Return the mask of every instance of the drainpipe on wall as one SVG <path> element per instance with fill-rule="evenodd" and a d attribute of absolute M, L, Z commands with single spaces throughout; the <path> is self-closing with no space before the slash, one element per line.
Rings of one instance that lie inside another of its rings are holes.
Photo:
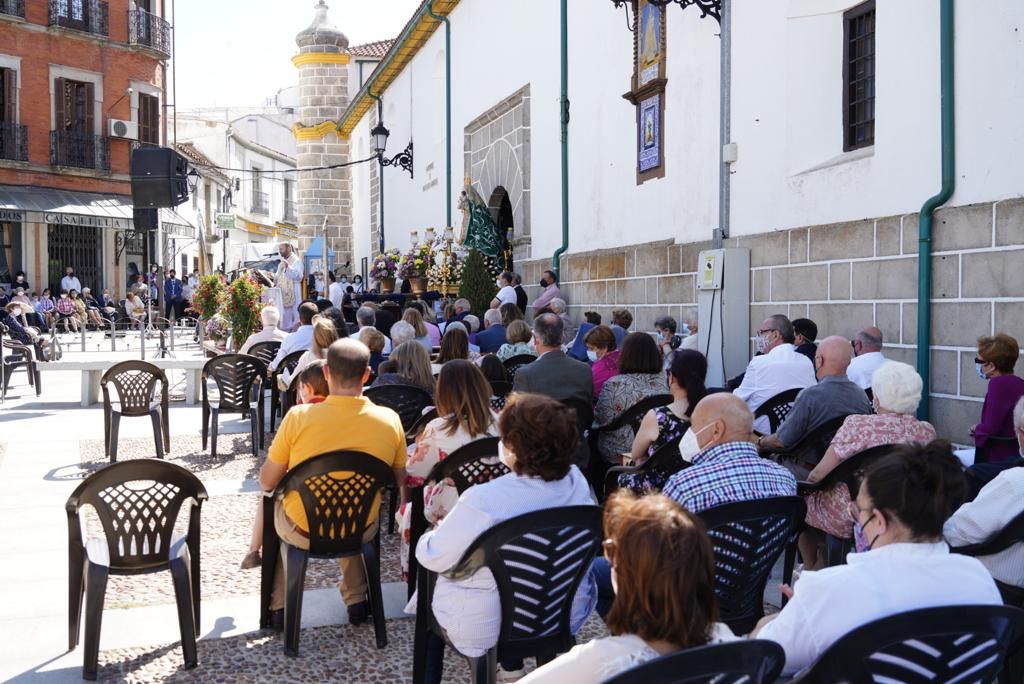
<path fill-rule="evenodd" d="M 560 111 L 561 125 L 560 140 L 561 144 L 562 244 L 554 253 L 552 259 L 552 267 L 557 279 L 561 280 L 560 269 L 560 258 L 569 248 L 569 205 L 568 132 L 570 105 L 568 97 L 568 29 L 567 8 L 568 0 L 560 0 L 560 42 L 561 76 Z"/>
<path fill-rule="evenodd" d="M 920 212 L 919 227 L 917 330 L 917 369 L 923 381 L 922 397 L 917 416 L 922 420 L 928 420 L 930 411 L 930 359 L 932 271 L 931 266 L 932 240 L 935 210 L 947 202 L 953 194 L 955 187 L 955 67 L 954 44 L 955 9 L 954 0 L 940 0 L 940 71 L 941 75 L 940 98 L 941 122 L 941 167 L 942 185 L 939 193 L 925 201 Z"/>
<path fill-rule="evenodd" d="M 451 63 L 451 47 L 450 24 L 448 17 L 436 15 L 430 2 L 427 7 L 427 11 L 432 18 L 443 22 L 445 26 L 445 82 L 446 106 L 446 226 L 452 226 L 452 204 L 453 200 L 452 187 L 452 154 L 451 150 L 452 134 Z"/>

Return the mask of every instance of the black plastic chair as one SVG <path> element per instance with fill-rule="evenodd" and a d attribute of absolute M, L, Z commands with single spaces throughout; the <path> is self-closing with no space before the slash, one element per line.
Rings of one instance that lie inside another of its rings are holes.
<path fill-rule="evenodd" d="M 1016 446 L 1018 441 L 1016 435 L 1002 436 L 995 435 L 986 437 L 986 442 L 983 446 L 975 448 L 975 464 L 983 464 L 991 462 L 989 452 L 992 447 L 998 445 L 1012 444 Z"/>
<path fill-rule="evenodd" d="M 588 432 L 592 426 L 594 415 L 594 407 L 590 401 L 574 398 L 558 399 L 561 404 L 576 411 L 576 422 L 579 435 L 579 445 L 573 461 L 584 473 L 589 473 L 588 466 L 590 462 L 590 453 L 588 437 Z"/>
<path fill-rule="evenodd" d="M 901 613 L 860 626 L 832 644 L 809 670 L 792 681 L 808 684 L 837 684 L 849 682 L 900 682 L 904 684 L 921 684 L 939 682 L 994 682 L 1008 652 L 1024 634 L 1024 611 L 1013 607 L 993 605 L 933 607 Z"/>
<path fill-rule="evenodd" d="M 282 392 L 278 385 L 278 377 L 287 370 L 290 375 L 294 374 L 300 360 L 307 350 L 297 350 L 285 356 L 270 376 L 269 383 L 271 393 L 270 404 L 270 432 L 274 432 L 277 425 L 276 421 L 277 417 L 283 418 L 287 410 L 282 406 Z"/>
<path fill-rule="evenodd" d="M 845 484 L 851 496 L 851 500 L 856 498 L 865 472 L 869 466 L 891 452 L 897 445 L 885 444 L 869 448 L 852 455 L 817 482 L 798 482 L 798 494 L 805 496 L 821 491 L 827 491 L 837 484 Z M 826 533 L 825 556 L 825 567 L 844 564 L 847 554 L 853 550 L 853 538 L 838 538 Z"/>
<path fill-rule="evenodd" d="M 406 439 L 407 445 L 412 444 L 424 429 L 427 424 L 438 417 L 436 408 L 429 408 L 426 412 L 422 413 L 410 429 L 406 433 Z"/>
<path fill-rule="evenodd" d="M 596 506 L 570 506 L 539 510 L 501 522 L 479 536 L 469 547 L 455 566 L 443 574 L 448 579 L 456 581 L 468 578 L 484 567 L 490 570 L 496 582 L 501 609 L 501 626 L 497 644 L 481 657 L 469 658 L 474 684 L 494 683 L 499 650 L 508 659 L 535 657 L 542 664 L 571 649 L 576 643 L 570 629 L 571 608 L 578 587 L 589 571 L 602 539 L 601 508 Z M 431 604 L 437 575 L 420 566 L 418 583 L 413 682 L 419 684 L 426 680 L 428 640 L 444 639 L 443 631 L 434 618 Z"/>
<path fill-rule="evenodd" d="M 628 408 L 611 422 L 602 426 L 591 427 L 588 432 L 588 446 L 590 454 L 589 471 L 591 478 L 591 483 L 597 493 L 601 493 L 604 488 L 607 466 L 599 447 L 599 439 L 602 434 L 615 431 L 627 427 L 631 427 L 634 437 L 638 431 L 643 419 L 650 410 L 672 403 L 673 397 L 669 394 L 660 394 L 646 397 Z"/>
<path fill-rule="evenodd" d="M 384 486 L 394 478 L 391 467 L 371 455 L 353 451 L 335 451 L 316 456 L 304 461 L 287 472 L 274 492 L 265 494 L 263 502 L 264 537 L 261 585 L 261 628 L 270 627 L 270 603 L 278 557 L 282 558 L 286 581 L 286 594 L 284 612 L 285 634 L 285 654 L 297 657 L 305 575 L 308 558 L 334 559 L 344 557 L 361 556 L 365 565 L 370 606 L 373 616 L 377 648 L 385 648 L 387 640 L 381 587 L 378 536 L 364 543 L 363 536 L 379 506 L 375 505 Z M 290 492 L 297 492 L 301 499 L 308 522 L 309 550 L 297 548 L 279 539 L 274 523 L 274 504 Z"/>
<path fill-rule="evenodd" d="M 239 354 L 224 354 L 211 359 L 206 363 L 202 371 L 202 444 L 205 451 L 210 436 L 211 454 L 216 459 L 219 414 L 236 413 L 249 416 L 253 455 L 257 458 L 263 431 L 263 399 L 262 392 L 257 391 L 257 399 L 253 401 L 253 390 L 266 376 L 266 365 L 256 357 Z M 212 403 L 209 397 L 208 381 L 212 377 L 218 389 L 218 399 Z"/>
<path fill-rule="evenodd" d="M 657 467 L 661 467 L 676 461 L 679 471 L 691 465 L 681 459 L 679 449 L 680 437 L 666 443 L 660 447 L 639 466 L 615 466 L 608 469 L 605 475 L 603 494 L 603 499 L 607 499 L 613 492 L 619 488 L 619 477 L 625 475 L 641 475 Z"/>
<path fill-rule="evenodd" d="M 808 433 L 796 444 L 792 447 L 782 451 L 774 452 L 775 459 L 781 462 L 786 461 L 795 462 L 811 469 L 819 463 L 830 445 L 834 437 L 848 416 L 839 416 L 820 425 Z"/>
<path fill-rule="evenodd" d="M 508 397 L 513 391 L 513 382 L 493 380 L 489 382 L 492 391 L 492 395 L 490 403 L 493 410 L 499 412 L 503 409 L 507 401 Z"/>
<path fill-rule="evenodd" d="M 514 382 L 516 374 L 520 368 L 533 362 L 537 359 L 537 356 L 530 354 L 518 354 L 507 359 L 502 363 L 508 376 L 509 382 Z"/>
<path fill-rule="evenodd" d="M 280 341 L 265 341 L 253 344 L 246 353 L 259 359 L 269 366 L 276 356 L 281 345 Z"/>
<path fill-rule="evenodd" d="M 144 361 L 131 360 L 118 363 L 107 370 L 100 380 L 104 405 L 105 451 L 112 463 L 116 462 L 120 417 L 149 417 L 152 421 L 157 457 L 161 460 L 170 449 L 169 430 L 169 384 L 165 372 L 156 366 Z M 109 385 L 113 385 L 118 397 L 116 408 L 111 399 Z M 158 382 L 161 388 L 159 400 L 156 395 Z"/>
<path fill-rule="evenodd" d="M 3 368 L 3 385 L 2 394 L 5 399 L 14 372 L 20 369 L 24 369 L 28 378 L 29 385 L 34 387 L 37 398 L 41 393 L 41 377 L 32 348 L 26 345 L 21 344 L 14 340 L 5 338 L 0 341 L 0 345 L 5 351 L 2 358 Z"/>
<path fill-rule="evenodd" d="M 759 417 L 767 417 L 770 424 L 770 434 L 775 434 L 788 415 L 801 389 L 802 388 L 795 388 L 781 392 L 762 403 L 754 413 L 755 422 Z"/>
<path fill-rule="evenodd" d="M 781 646 L 765 639 L 735 642 L 692 648 L 649 661 L 606 680 L 604 684 L 706 684 L 711 681 L 717 684 L 770 684 L 776 681 L 784 667 L 785 653 Z"/>
<path fill-rule="evenodd" d="M 388 407 L 395 411 L 399 415 L 404 430 L 409 432 L 421 417 L 425 408 L 433 405 L 434 401 L 429 392 L 422 388 L 414 385 L 393 384 L 372 387 L 364 391 L 364 395 L 376 405 Z"/>
<path fill-rule="evenodd" d="M 78 645 L 84 594 L 85 604 L 84 658 L 83 678 L 93 680 L 97 678 L 100 631 L 105 592 L 109 575 L 131 575 L 170 570 L 173 579 L 185 667 L 190 668 L 197 666 L 196 640 L 200 626 L 200 509 L 208 494 L 199 479 L 182 467 L 159 460 L 141 459 L 110 465 L 86 478 L 75 490 L 66 503 L 69 538 L 69 605 L 68 638 L 69 651 Z M 92 506 L 102 525 L 105 539 L 83 539 L 79 514 L 83 506 Z M 185 504 L 191 505 L 187 537 L 174 532 L 175 521 Z"/>
<path fill-rule="evenodd" d="M 1024 544 L 1024 511 L 1014 518 L 1001 530 L 988 539 L 979 543 L 958 547 L 950 548 L 951 552 L 976 557 L 988 556 L 1000 553 L 1017 544 Z M 998 586 L 1006 604 L 1024 608 L 1024 589 L 1007 585 L 997 581 Z"/>
<path fill-rule="evenodd" d="M 749 633 L 763 615 L 763 600 L 765 587 L 777 559 L 785 552 L 783 583 L 790 584 L 796 553 L 796 541 L 806 513 L 806 504 L 801 496 L 775 497 L 722 505 L 702 511 L 699 516 L 704 522 L 714 547 L 716 594 L 719 600 L 720 618 L 737 635 Z"/>
<path fill-rule="evenodd" d="M 409 495 L 411 508 L 408 568 L 408 592 L 410 599 L 415 589 L 419 565 L 415 553 L 419 539 L 428 527 L 425 517 L 425 503 L 423 497 L 424 486 L 448 480 L 452 484 L 460 495 L 471 486 L 484 483 L 508 473 L 509 469 L 497 459 L 499 438 L 478 438 L 455 450 L 432 468 L 421 487 L 412 488 Z M 488 464 L 483 459 L 496 459 Z"/>

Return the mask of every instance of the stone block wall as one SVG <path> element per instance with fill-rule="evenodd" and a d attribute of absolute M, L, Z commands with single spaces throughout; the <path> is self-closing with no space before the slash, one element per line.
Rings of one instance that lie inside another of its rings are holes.
<path fill-rule="evenodd" d="M 797 228 L 726 240 L 726 245 L 751 249 L 751 278 L 750 337 L 766 316 L 780 312 L 792 318 L 809 317 L 819 326 L 819 338 L 836 334 L 850 338 L 865 326 L 874 324 L 883 331 L 886 356 L 912 364 L 916 363 L 918 214 L 907 214 L 838 224 Z M 977 337 L 1002 331 L 1024 341 L 1024 199 L 1011 199 L 994 203 L 944 208 L 936 213 L 932 262 L 933 272 L 931 362 L 931 416 L 941 436 L 965 444 L 968 430 L 977 422 L 986 387 L 973 370 Z M 698 255 L 710 242 L 682 244 L 666 241 L 591 252 L 571 252 L 561 260 L 562 288 L 574 321 L 581 321 L 584 311 L 598 311 L 607 320 L 612 308 L 628 308 L 634 315 L 636 329 L 651 330 L 656 317 L 666 314 L 679 318 L 685 308 L 696 305 L 695 285 Z M 517 264 L 532 298 L 538 294 L 540 273 L 552 265 L 549 258 Z"/>

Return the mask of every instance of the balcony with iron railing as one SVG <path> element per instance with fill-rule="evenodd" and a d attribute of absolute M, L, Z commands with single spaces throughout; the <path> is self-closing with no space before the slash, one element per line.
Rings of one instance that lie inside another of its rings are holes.
<path fill-rule="evenodd" d="M 297 221 L 297 206 L 295 200 L 286 199 L 284 202 L 284 220 L 293 223 Z"/>
<path fill-rule="evenodd" d="M 149 49 L 157 53 L 165 59 L 169 58 L 171 54 L 171 28 L 169 23 L 159 16 L 141 9 L 129 10 L 129 44 Z"/>
<path fill-rule="evenodd" d="M 27 126 L 6 122 L 0 122 L 0 160 L 28 162 L 28 139 Z"/>
<path fill-rule="evenodd" d="M 48 0 L 49 6 L 49 25 L 76 30 L 105 37 L 109 36 L 108 3 L 101 0 Z"/>
<path fill-rule="evenodd" d="M 51 166 L 70 167 L 110 171 L 110 137 L 69 130 L 51 131 L 50 140 L 50 162 Z"/>
<path fill-rule="evenodd" d="M 269 215 L 269 196 L 267 192 L 253 191 L 251 199 L 251 212 L 256 214 Z"/>
<path fill-rule="evenodd" d="M 22 19 L 25 19 L 25 5 L 24 0 L 0 0 L 0 14 L 4 17 L 14 17 Z"/>

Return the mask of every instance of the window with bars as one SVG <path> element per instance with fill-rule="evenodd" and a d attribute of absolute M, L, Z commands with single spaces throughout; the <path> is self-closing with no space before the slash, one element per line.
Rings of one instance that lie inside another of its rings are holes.
<path fill-rule="evenodd" d="M 843 101 L 844 123 L 844 150 L 848 151 L 873 145 L 875 129 L 875 0 L 869 0 L 847 11 L 844 15 L 844 88 Z"/>

